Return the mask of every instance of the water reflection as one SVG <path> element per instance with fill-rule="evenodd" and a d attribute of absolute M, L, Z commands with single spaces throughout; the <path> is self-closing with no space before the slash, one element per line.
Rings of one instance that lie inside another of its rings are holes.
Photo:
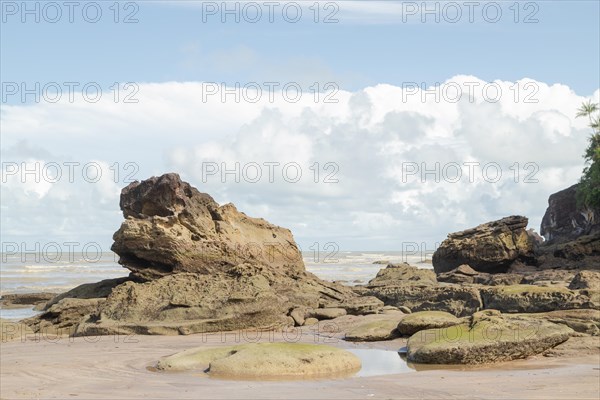
<path fill-rule="evenodd" d="M 362 367 L 360 371 L 356 373 L 355 377 L 364 377 L 382 375 L 404 373 L 415 371 L 398 352 L 394 351 L 374 349 L 350 349 L 348 350 L 361 359 Z"/>

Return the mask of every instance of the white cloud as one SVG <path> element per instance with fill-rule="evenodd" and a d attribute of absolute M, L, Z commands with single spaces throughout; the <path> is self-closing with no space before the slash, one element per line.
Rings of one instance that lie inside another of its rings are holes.
<path fill-rule="evenodd" d="M 203 102 L 201 82 L 172 82 L 161 84 L 140 84 L 139 104 L 116 104 L 106 97 L 96 104 L 70 103 L 7 106 L 2 109 L 3 162 L 97 162 L 105 174 L 98 183 L 61 181 L 55 184 L 22 183 L 12 175 L 2 186 L 2 229 L 3 241 L 37 236 L 75 238 L 83 234 L 108 245 L 122 218 L 118 209 L 118 192 L 128 174 L 139 180 L 173 170 L 221 202 L 231 201 L 249 215 L 261 217 L 290 228 L 305 247 L 314 243 L 337 242 L 342 249 L 400 249 L 403 241 L 436 243 L 443 240 L 447 233 L 511 214 L 529 215 L 531 227 L 538 228 L 550 194 L 576 182 L 583 166 L 581 157 L 588 135 L 585 120 L 573 116 L 583 100 L 567 87 L 526 80 L 517 83 L 522 96 L 526 83 L 537 89 L 525 91 L 535 103 L 515 102 L 516 83 L 497 81 L 492 84 L 503 92 L 497 103 L 485 98 L 484 82 L 472 76 L 459 76 L 449 79 L 442 88 L 460 87 L 463 91 L 460 101 L 447 101 L 450 91 L 436 101 L 434 89 L 425 94 L 412 88 L 379 85 L 355 92 L 336 92 L 337 103 L 314 102 L 313 93 L 304 93 L 299 103 L 286 102 L 278 90 L 271 102 L 265 92 L 258 103 L 223 101 L 216 95 Z M 236 162 L 251 180 L 259 165 L 263 178 L 253 184 L 241 176 L 238 184 L 230 173 L 222 183 L 219 173 L 203 179 L 203 166 L 234 168 Z M 437 162 L 447 177 L 407 175 L 407 165 L 435 169 Z M 496 183 L 485 181 L 481 168 L 487 164 L 492 178 L 495 164 L 501 168 L 502 176 Z M 294 184 L 295 170 L 290 168 L 286 177 L 281 175 L 284 164 L 301 166 L 302 177 Z M 274 169 L 273 182 L 269 182 L 267 162 L 279 162 Z M 452 182 L 458 165 L 463 177 L 457 182 Z M 471 99 L 467 94 L 468 84 L 476 88 Z M 467 162 L 478 163 L 471 172 Z"/>

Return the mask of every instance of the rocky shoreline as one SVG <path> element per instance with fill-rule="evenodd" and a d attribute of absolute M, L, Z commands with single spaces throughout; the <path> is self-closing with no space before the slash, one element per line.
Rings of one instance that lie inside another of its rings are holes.
<path fill-rule="evenodd" d="M 3 296 L 3 306 L 35 304 L 43 313 L 14 325 L 2 320 L 2 342 L 17 338 L 20 333 L 80 337 L 106 335 L 187 335 L 226 331 L 294 329 L 326 323 L 343 332 L 343 339 L 349 342 L 376 342 L 407 338 L 407 360 L 418 363 L 453 364 L 475 364 L 501 362 L 546 354 L 565 342 L 600 336 L 600 212 L 577 209 L 570 196 L 574 189 L 551 196 L 542 228 L 546 241 L 527 228 L 527 217 L 512 216 L 449 235 L 433 255 L 433 271 L 404 264 L 387 264 L 368 284 L 351 287 L 322 280 L 306 271 L 291 231 L 239 212 L 232 204 L 220 205 L 172 173 L 131 184 L 122 190 L 120 204 L 125 219 L 114 237 L 113 249 L 120 257 L 119 263 L 131 271 L 128 277 L 86 284 L 59 295 L 39 294 Z M 255 366 L 250 356 L 239 356 L 216 363 L 237 371 L 236 358 Z M 244 348 L 244 354 L 256 354 L 253 348 Z M 306 365 L 319 365 L 313 358 Z M 346 357 L 350 369 L 356 366 Z M 288 351 L 297 358 L 300 352 Z"/>

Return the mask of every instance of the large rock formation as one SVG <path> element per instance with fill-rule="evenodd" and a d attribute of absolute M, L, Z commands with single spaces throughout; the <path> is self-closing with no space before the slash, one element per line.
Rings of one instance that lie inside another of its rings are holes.
<path fill-rule="evenodd" d="M 600 210 L 591 209 L 586 207 L 578 206 L 576 196 L 577 188 L 577 184 L 565 189 L 551 195 L 548 200 L 548 207 L 542 220 L 540 232 L 544 237 L 548 243 L 560 243 L 576 239 L 578 237 L 595 233 L 600 231 Z"/>
<path fill-rule="evenodd" d="M 600 209 L 592 209 L 577 204 L 577 184 L 551 195 L 548 201 L 549 205 L 541 223 L 541 232 L 547 240 L 537 251 L 538 263 L 541 268 L 548 269 L 552 268 L 571 269 L 593 269 L 600 270 Z"/>
<path fill-rule="evenodd" d="M 510 216 L 496 221 L 490 222 L 459 232 L 449 234 L 433 255 L 433 266 L 436 273 L 448 272 L 463 264 L 467 264 L 476 271 L 491 273 L 507 272 L 514 263 L 535 263 L 534 255 L 535 245 L 534 239 L 526 230 L 528 218 L 520 216 Z"/>
<path fill-rule="evenodd" d="M 122 190 L 120 204 L 125 220 L 113 237 L 114 243 L 111 249 L 120 256 L 119 262 L 139 278 L 152 279 L 179 272 L 193 272 L 207 274 L 222 272 L 227 268 L 243 263 L 260 264 L 283 273 L 292 274 L 304 271 L 302 257 L 290 231 L 258 218 L 252 218 L 238 211 L 232 203 L 220 206 L 207 194 L 201 193 L 186 182 L 182 182 L 177 174 L 168 174 L 143 181 L 132 183 Z"/>
<path fill-rule="evenodd" d="M 379 312 L 384 304 L 375 297 L 360 297 L 351 288 L 323 281 L 306 271 L 299 250 L 289 230 L 273 225 L 262 219 L 251 218 L 240 212 L 231 204 L 220 206 L 209 196 L 181 181 L 177 174 L 168 174 L 132 184 L 123 189 L 120 204 L 126 219 L 114 236 L 113 250 L 120 255 L 120 263 L 131 271 L 130 277 L 83 285 L 56 297 L 47 304 L 45 312 L 25 322 L 37 331 L 46 330 L 78 335 L 117 334 L 185 334 L 251 328 L 264 328 L 303 324 L 310 318 L 326 319 L 345 314 L 366 314 Z"/>

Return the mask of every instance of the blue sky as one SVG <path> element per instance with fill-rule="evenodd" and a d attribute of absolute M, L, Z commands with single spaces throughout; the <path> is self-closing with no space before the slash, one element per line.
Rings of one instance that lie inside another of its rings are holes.
<path fill-rule="evenodd" d="M 319 24 L 313 21 L 312 1 L 302 3 L 303 16 L 298 23 L 287 23 L 277 8 L 274 23 L 269 23 L 265 7 L 259 23 L 221 21 L 221 14 L 203 15 L 203 3 L 188 1 L 120 2 L 119 24 L 113 21 L 113 1 L 100 2 L 103 15 L 96 24 L 83 20 L 80 2 L 71 24 L 65 8 L 59 22 L 21 20 L 21 2 L 2 1 L 0 61 L 2 87 L 11 82 L 27 85 L 70 82 L 100 84 L 106 94 L 98 104 L 82 102 L 78 91 L 74 102 L 36 102 L 3 92 L 0 116 L 3 171 L 1 230 L 3 241 L 94 240 L 108 248 L 122 218 L 117 204 L 125 163 L 134 163 L 136 180 L 173 171 L 222 203 L 232 201 L 241 210 L 291 229 L 301 246 L 334 241 L 347 250 L 400 250 L 403 242 L 426 242 L 430 248 L 452 232 L 515 213 L 530 217 L 530 227 L 538 229 L 550 194 L 576 183 L 581 173 L 588 129 L 584 120 L 574 118 L 576 108 L 585 100 L 597 101 L 600 96 L 600 1 L 477 2 L 471 23 L 466 2 L 455 2 L 463 13 L 456 24 L 448 22 L 455 14 L 440 14 L 440 23 L 409 7 L 423 2 L 320 2 Z M 306 93 L 312 84 L 333 82 L 339 89 L 334 104 L 312 101 L 310 94 L 292 105 L 278 93 L 274 102 L 201 101 L 204 82 L 246 85 L 250 82 L 298 82 Z M 201 172 L 204 163 L 271 162 L 298 162 L 305 172 L 302 181 L 294 185 L 281 179 L 255 184 L 216 180 L 204 181 Z M 399 172 L 405 164 L 474 162 L 499 164 L 503 171 L 502 181 L 490 183 L 479 178 L 474 182 L 403 181 Z M 17 174 L 5 179 L 6 163 L 43 163 L 98 162 L 105 174 L 101 182 L 32 182 Z M 457 102 L 422 100 L 415 96 L 406 101 L 404 84 L 496 84 L 504 89 L 501 102 L 489 102 L 480 95 Z M 311 183 L 310 167 L 316 162 L 322 167 L 330 161 L 339 167 L 338 184 Z M 137 104 L 110 101 L 110 86 L 115 82 L 138 84 Z M 524 95 L 529 84 L 535 87 L 535 103 L 511 98 L 516 84 Z M 536 164 L 536 183 L 523 183 L 527 162 Z M 496 24 L 485 20 L 496 15 L 482 10 L 499 4 L 503 14 Z M 121 166 L 120 180 L 108 179 L 115 161 Z M 335 11 L 336 23 L 322 23 L 326 12 Z M 138 23 L 122 23 L 124 16 L 133 10 Z M 519 181 L 511 178 L 515 162 L 520 170 Z M 449 2 L 429 2 L 429 6 L 448 7 Z M 523 23 L 528 14 L 536 23 Z M 40 10 L 49 2 L 37 2 Z"/>
<path fill-rule="evenodd" d="M 103 16 L 97 24 L 86 23 L 76 9 L 73 23 L 69 23 L 65 13 L 58 23 L 33 23 L 32 15 L 22 24 L 18 15 L 7 15 L 2 27 L 2 81 L 93 81 L 108 85 L 114 82 L 216 81 L 235 82 L 259 81 L 277 78 L 295 80 L 301 75 L 318 80 L 334 80 L 343 88 L 353 90 L 379 83 L 399 84 L 408 81 L 424 82 L 431 85 L 458 74 L 474 75 L 486 80 L 516 80 L 526 77 L 549 83 L 565 83 L 581 95 L 590 95 L 599 85 L 599 1 L 537 1 L 537 8 L 525 8 L 523 1 L 519 6 L 519 21 L 532 13 L 537 23 L 514 22 L 514 2 L 501 2 L 503 13 L 498 23 L 487 23 L 483 17 L 483 4 L 474 9 L 474 23 L 468 22 L 468 9 L 459 1 L 463 14 L 458 23 L 445 22 L 444 15 L 450 20 L 450 10 L 441 16 L 439 24 L 429 15 L 426 23 L 419 22 L 420 13 L 406 17 L 406 24 L 395 10 L 399 2 L 376 2 L 375 6 L 360 2 L 336 2 L 340 10 L 335 15 L 339 23 L 313 23 L 311 11 L 306 9 L 299 23 L 288 23 L 275 11 L 275 23 L 269 23 L 265 14 L 257 23 L 235 22 L 230 15 L 226 24 L 220 22 L 220 14 L 207 16 L 204 24 L 202 3 L 190 1 L 178 2 L 137 1 L 136 24 L 112 23 L 111 2 L 102 2 Z M 121 11 L 120 19 L 134 8 Z"/>

